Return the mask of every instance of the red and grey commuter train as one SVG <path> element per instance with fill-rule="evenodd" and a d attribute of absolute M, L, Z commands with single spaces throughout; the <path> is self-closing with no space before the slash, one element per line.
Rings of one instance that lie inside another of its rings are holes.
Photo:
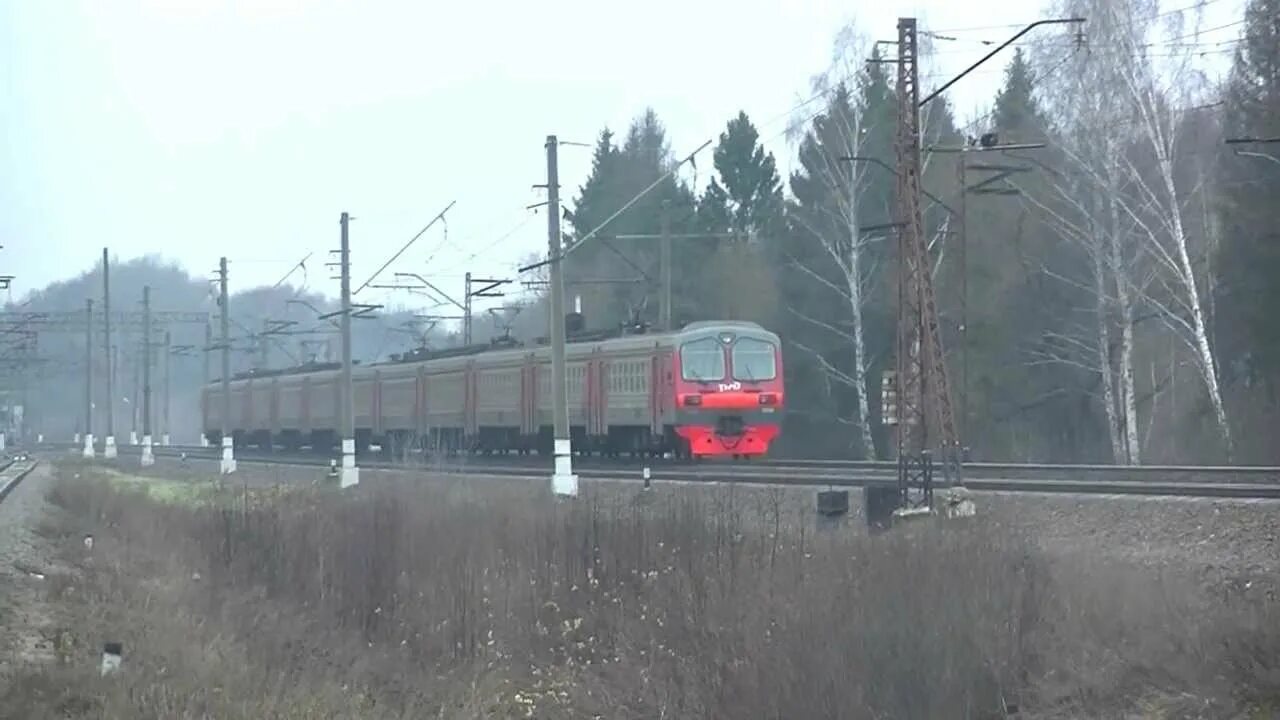
<path fill-rule="evenodd" d="M 678 457 L 749 457 L 765 455 L 780 432 L 785 399 L 781 347 L 777 335 L 749 322 L 696 322 L 670 333 L 634 334 L 595 340 L 570 338 L 566 353 L 568 412 L 575 451 L 606 454 L 673 454 Z M 550 452 L 552 445 L 550 346 L 525 347 L 508 344 L 409 354 L 390 361 L 353 367 L 353 413 L 357 453 L 367 452 L 373 444 L 387 450 L 414 448 L 456 452 Z M 230 384 L 230 427 L 236 446 L 329 451 L 338 444 L 339 368 L 332 365 L 236 376 Z M 216 445 L 221 441 L 221 384 L 217 380 L 202 389 L 203 428 L 207 438 Z"/>

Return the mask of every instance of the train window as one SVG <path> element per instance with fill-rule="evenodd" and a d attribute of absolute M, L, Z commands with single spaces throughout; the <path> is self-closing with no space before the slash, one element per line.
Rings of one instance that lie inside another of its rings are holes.
<path fill-rule="evenodd" d="M 724 379 L 726 370 L 724 352 L 720 344 L 713 338 L 708 337 L 686 343 L 681 346 L 680 351 L 683 379 L 691 381 L 716 381 Z"/>
<path fill-rule="evenodd" d="M 776 377 L 776 361 L 774 344 L 765 341 L 747 337 L 742 337 L 735 342 L 732 349 L 733 376 L 735 380 L 744 381 L 760 381 L 771 380 Z"/>

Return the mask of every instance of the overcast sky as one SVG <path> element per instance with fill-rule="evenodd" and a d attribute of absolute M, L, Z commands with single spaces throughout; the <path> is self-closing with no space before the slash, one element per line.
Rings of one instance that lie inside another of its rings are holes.
<path fill-rule="evenodd" d="M 155 252 L 199 275 L 215 269 L 220 254 L 231 259 L 233 289 L 273 283 L 309 251 L 307 288 L 331 294 L 337 289 L 322 264 L 338 240 L 338 214 L 352 212 L 353 274 L 359 283 L 452 200 L 447 224 L 431 230 L 388 271 L 418 272 L 460 289 L 462 271 L 508 274 L 521 258 L 546 249 L 546 220 L 523 209 L 542 198 L 530 186 L 545 180 L 544 136 L 591 143 L 604 125 L 620 131 L 648 105 L 666 124 L 675 154 L 683 155 L 718 133 L 739 108 L 749 112 L 785 169 L 792 155 L 782 135 L 792 108 L 808 95 L 810 78 L 829 64 L 834 36 L 850 21 L 877 40 L 893 38 L 898 15 L 920 16 L 922 28 L 1002 41 L 1011 29 L 958 30 L 1038 19 L 1040 2 L 721 0 L 441 2 L 362 0 L 0 0 L 0 125 L 5 143 L 0 188 L 0 273 L 17 274 L 12 297 L 90 268 L 106 245 L 122 260 Z M 1000 82 L 1001 59 L 948 94 L 962 116 L 987 103 Z M 563 195 L 572 199 L 589 169 L 590 149 L 565 147 L 560 150 Z M 948 43 L 930 73 L 954 73 L 986 52 L 979 42 Z M 360 300 L 389 301 L 384 291 L 365 291 Z M 1238 0 L 1220 0 L 1222 13 L 1238 12 Z"/>

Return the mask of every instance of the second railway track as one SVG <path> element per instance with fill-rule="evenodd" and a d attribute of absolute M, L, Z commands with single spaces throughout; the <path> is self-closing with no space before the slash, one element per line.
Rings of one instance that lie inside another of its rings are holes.
<path fill-rule="evenodd" d="M 1093 495 L 1105 494 L 1219 498 L 1280 499 L 1280 468 L 1251 467 L 1049 465 L 978 463 L 966 465 L 964 485 L 968 490 Z M 640 481 L 646 466 L 655 482 L 709 483 L 734 482 L 747 484 L 854 488 L 893 483 L 896 469 L 892 463 L 818 460 L 773 460 L 744 463 L 677 463 L 662 459 L 621 461 L 598 458 L 579 458 L 574 469 L 583 479 Z M 549 459 L 536 456 L 466 456 L 435 461 L 402 463 L 363 457 L 359 466 L 373 470 L 389 470 L 534 478 L 549 473 Z M 241 450 L 235 455 L 240 463 L 286 465 L 322 468 L 330 465 L 330 458 L 320 454 L 288 454 Z M 220 456 L 217 448 L 169 446 L 153 448 L 158 458 L 176 458 L 184 454 L 191 460 L 215 460 Z M 130 458 L 140 453 L 140 447 L 120 447 L 122 458 Z"/>

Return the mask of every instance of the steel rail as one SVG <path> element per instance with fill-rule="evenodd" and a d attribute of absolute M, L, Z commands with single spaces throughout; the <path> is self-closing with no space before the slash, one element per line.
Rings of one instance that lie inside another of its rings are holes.
<path fill-rule="evenodd" d="M 0 501 L 3 501 L 14 488 L 28 475 L 38 466 L 38 461 L 34 460 L 24 461 L 27 466 L 21 468 L 11 477 L 6 479 L 0 475 Z M 6 473 L 18 463 L 14 459 L 10 459 L 2 466 L 0 466 L 0 473 Z"/>
<path fill-rule="evenodd" d="M 975 462 L 963 464 L 965 471 L 971 474 L 1017 472 L 1042 474 L 1059 472 L 1082 473 L 1103 473 L 1111 475 L 1162 475 L 1180 473 L 1198 473 L 1206 475 L 1255 475 L 1273 478 L 1280 483 L 1280 466 L 1230 465 L 1133 465 Z M 583 457 L 578 460 L 583 463 L 623 467 L 647 465 L 651 467 L 714 467 L 746 471 L 768 469 L 782 471 L 790 469 L 801 470 L 823 469 L 832 471 L 845 470 L 896 472 L 898 466 L 892 461 L 837 460 L 827 459 L 763 459 L 746 461 L 693 463 L 662 458 L 632 459 L 617 459 L 593 457 Z M 495 455 L 469 455 L 464 462 L 478 463 L 491 462 L 522 463 L 533 465 L 543 465 L 541 456 Z M 205 447 L 172 445 L 167 448 L 173 452 L 185 452 L 192 455 L 217 450 Z M 57 443 L 48 446 L 72 448 L 72 443 Z M 242 453 L 262 453 L 251 448 L 243 448 Z M 278 450 L 272 455 L 283 455 Z"/>
<path fill-rule="evenodd" d="M 1133 468 L 1104 466 L 1028 466 L 1012 464 L 983 464 L 1004 471 L 1030 467 L 1048 468 L 1058 473 L 1084 467 L 1115 469 L 1110 478 L 1019 475 L 1012 477 L 973 472 L 978 466 L 965 466 L 971 472 L 962 485 L 974 492 L 1011 492 L 1098 495 L 1125 495 L 1223 498 L 1280 499 L 1280 481 L 1272 474 L 1269 482 L 1242 482 L 1232 479 L 1207 479 L 1216 468 L 1189 466 L 1168 466 L 1164 469 L 1185 470 L 1200 474 L 1200 479 L 1176 480 L 1146 476 L 1141 480 L 1122 473 Z M 811 465 L 676 464 L 668 463 L 647 463 L 652 481 L 691 484 L 731 483 L 774 486 L 855 488 L 896 483 L 892 463 L 837 464 L 816 468 Z M 466 457 L 460 462 L 412 463 L 366 460 L 362 465 L 372 470 L 536 479 L 546 476 L 545 462 L 511 463 L 512 458 L 501 458 L 506 464 Z M 329 457 L 255 452 L 247 450 L 238 453 L 238 460 L 251 464 L 322 468 L 330 466 Z M 583 478 L 598 480 L 640 481 L 644 472 L 639 463 L 623 464 L 591 463 L 577 466 Z M 184 454 L 192 461 L 216 461 L 217 453 L 210 448 L 170 446 L 152 449 L 158 457 L 176 458 Z M 1229 473 L 1237 468 L 1224 468 Z"/>
<path fill-rule="evenodd" d="M 1200 471 L 1205 472 L 1237 474 L 1244 473 L 1270 474 L 1280 476 L 1280 466 L 1228 465 L 1125 465 L 1086 463 L 1076 464 L 1054 463 L 1019 463 L 971 462 L 964 464 L 964 468 L 974 470 L 997 469 L 1001 470 L 1066 471 L 1142 472 L 1147 473 Z M 841 467 L 890 470 L 896 468 L 896 463 L 892 461 L 836 460 L 812 459 L 765 459 L 757 462 L 764 465 L 778 465 L 802 467 Z"/>
<path fill-rule="evenodd" d="M 964 464 L 965 470 L 975 472 L 1008 472 L 1047 473 L 1057 472 L 1159 475 L 1173 473 L 1194 473 L 1226 475 L 1257 475 L 1273 477 L 1280 483 L 1280 466 L 1146 465 L 1062 464 L 981 462 Z M 889 461 L 836 460 L 816 459 L 765 459 L 745 461 L 692 463 L 665 458 L 623 459 L 584 457 L 579 462 L 621 467 L 645 465 L 653 466 L 701 467 L 706 466 L 747 470 L 767 468 L 777 470 L 797 469 L 838 471 L 847 470 L 896 472 L 896 463 Z M 541 464 L 541 456 L 497 455 L 468 455 L 466 461 L 475 463 L 494 462 Z M 171 445 L 169 450 L 191 454 L 215 451 L 205 447 Z M 46 446 L 71 448 L 72 444 L 60 443 Z M 243 448 L 245 453 L 262 453 L 252 448 Z M 268 454 L 282 454 L 277 450 Z"/>

